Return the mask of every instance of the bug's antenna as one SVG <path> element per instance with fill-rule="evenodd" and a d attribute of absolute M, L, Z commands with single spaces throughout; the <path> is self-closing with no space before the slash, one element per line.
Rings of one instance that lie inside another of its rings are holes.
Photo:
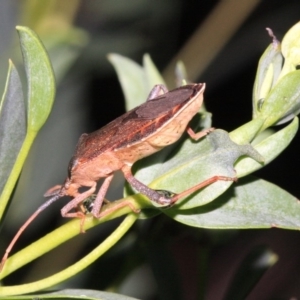
<path fill-rule="evenodd" d="M 7 248 L 3 257 L 0 264 L 0 272 L 1 272 L 8 257 L 8 256 L 16 242 L 20 236 L 29 225 L 39 214 L 53 203 L 65 195 L 60 191 L 39 207 L 27 220 L 18 231 L 12 240 Z"/>

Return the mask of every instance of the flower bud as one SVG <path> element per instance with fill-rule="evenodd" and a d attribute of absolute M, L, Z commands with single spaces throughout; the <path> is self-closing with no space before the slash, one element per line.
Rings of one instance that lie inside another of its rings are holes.
<path fill-rule="evenodd" d="M 300 63 L 300 21 L 289 30 L 284 37 L 281 45 L 269 28 L 268 31 L 273 40 L 272 44 L 266 49 L 259 62 L 258 68 L 253 91 L 253 118 L 259 118 L 263 120 L 264 124 L 261 131 L 273 125 L 283 124 L 296 116 L 300 111 L 300 70 L 296 70 Z M 284 64 L 282 64 L 284 57 Z"/>

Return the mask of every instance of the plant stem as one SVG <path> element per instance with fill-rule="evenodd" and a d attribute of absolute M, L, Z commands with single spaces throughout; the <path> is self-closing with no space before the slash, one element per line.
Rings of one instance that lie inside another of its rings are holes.
<path fill-rule="evenodd" d="M 80 234 L 80 219 L 74 219 L 56 229 L 51 232 L 25 248 L 8 258 L 3 269 L 0 274 L 0 279 L 4 278 L 16 270 L 46 253 L 57 247 L 68 240 Z M 126 206 L 107 215 L 99 219 L 97 219 L 91 216 L 87 216 L 84 223 L 84 230 L 87 230 L 102 223 L 109 221 L 118 217 L 123 216 L 132 212 L 132 210 L 127 206 Z M 125 201 L 130 201 L 135 208 L 139 209 L 144 207 L 141 200 L 139 202 L 135 199 L 142 198 L 137 196 L 131 196 L 127 197 Z M 110 208 L 124 200 L 124 199 L 120 199 L 122 200 L 115 201 L 105 206 L 104 210 Z"/>
<path fill-rule="evenodd" d="M 76 263 L 62 271 L 55 274 L 46 278 L 32 283 L 15 286 L 7 287 L 0 287 L 0 296 L 5 296 L 22 294 L 29 293 L 41 290 L 55 285 L 73 276 L 81 271 L 87 267 L 91 264 L 103 254 L 107 251 L 125 234 L 138 218 L 138 214 L 130 213 L 126 217 L 116 230 L 104 241 L 97 247 L 87 255 Z"/>

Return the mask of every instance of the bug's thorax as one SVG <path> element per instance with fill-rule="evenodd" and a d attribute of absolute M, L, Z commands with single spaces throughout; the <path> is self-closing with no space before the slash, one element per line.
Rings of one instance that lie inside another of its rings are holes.
<path fill-rule="evenodd" d="M 104 178 L 110 175 L 116 171 L 121 169 L 124 164 L 122 161 L 120 161 L 113 151 L 108 151 L 103 153 L 91 160 L 82 160 L 79 158 L 72 158 L 70 162 L 68 178 L 66 180 L 63 186 L 63 191 L 64 195 L 74 197 L 79 194 L 78 189 L 81 187 L 90 187 L 94 185 L 99 179 Z"/>

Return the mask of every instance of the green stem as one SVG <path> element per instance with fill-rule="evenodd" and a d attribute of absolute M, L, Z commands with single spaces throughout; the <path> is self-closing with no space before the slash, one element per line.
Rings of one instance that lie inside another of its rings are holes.
<path fill-rule="evenodd" d="M 68 240 L 80 234 L 80 219 L 73 219 L 60 227 L 54 230 L 37 241 L 31 244 L 25 248 L 8 258 L 5 264 L 3 269 L 0 274 L 0 279 L 3 279 L 11 273 L 44 254 L 48 252 L 57 247 Z M 116 210 L 105 216 L 99 219 L 95 219 L 95 218 L 91 216 L 87 216 L 84 223 L 84 230 L 87 230 L 95 226 L 108 221 L 127 214 L 131 213 L 133 211 L 127 206 L 123 207 L 123 208 Z M 146 203 L 143 204 L 142 198 L 137 195 L 134 195 L 121 200 L 115 201 L 105 206 L 104 210 L 109 209 L 113 207 L 124 200 L 128 202 L 130 201 L 136 209 L 141 209 L 142 207 L 146 207 Z"/>
<path fill-rule="evenodd" d="M 28 130 L 26 137 L 19 153 L 15 163 L 8 179 L 6 183 L 0 198 L 0 219 L 1 219 L 6 208 L 11 195 L 14 188 L 19 177 L 21 171 L 30 149 L 33 142 L 37 134 L 37 132 L 30 130 Z"/>
<path fill-rule="evenodd" d="M 55 285 L 73 276 L 87 267 L 91 264 L 103 254 L 107 251 L 125 234 L 138 218 L 138 214 L 130 213 L 123 221 L 119 226 L 108 238 L 92 251 L 87 255 L 76 263 L 62 271 L 44 279 L 31 283 L 17 286 L 5 287 L 0 287 L 0 296 L 7 296 L 12 295 L 23 294 L 32 292 L 44 289 Z"/>

